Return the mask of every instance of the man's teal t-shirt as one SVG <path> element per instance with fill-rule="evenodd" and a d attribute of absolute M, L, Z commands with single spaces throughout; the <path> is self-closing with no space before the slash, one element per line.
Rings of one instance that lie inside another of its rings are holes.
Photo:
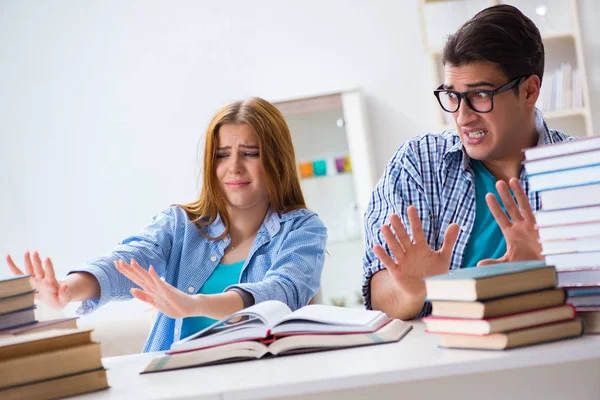
<path fill-rule="evenodd" d="M 506 242 L 502 233 L 485 200 L 486 193 L 493 193 L 496 197 L 503 210 L 506 210 L 495 187 L 496 179 L 489 171 L 481 161 L 472 159 L 471 164 L 473 168 L 474 176 L 476 204 L 476 215 L 474 225 L 467 245 L 464 253 L 462 267 L 475 267 L 479 261 L 490 258 L 494 259 L 502 257 L 506 251 Z"/>
<path fill-rule="evenodd" d="M 228 286 L 239 283 L 239 279 L 242 268 L 245 262 L 245 259 L 239 262 L 230 264 L 218 264 L 218 265 L 203 285 L 198 293 L 203 294 L 217 294 L 222 293 Z M 181 339 L 198 332 L 217 321 L 206 317 L 188 317 L 183 319 L 181 331 Z"/>

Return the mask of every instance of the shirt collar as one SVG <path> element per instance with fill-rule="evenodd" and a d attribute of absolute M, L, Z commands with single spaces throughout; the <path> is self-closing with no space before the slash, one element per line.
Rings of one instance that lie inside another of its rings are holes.
<path fill-rule="evenodd" d="M 269 207 L 267 213 L 263 222 L 259 229 L 259 233 L 262 231 L 272 237 L 280 230 L 281 223 L 283 218 L 271 208 Z M 218 237 L 224 232 L 225 226 L 219 213 L 214 222 L 208 227 L 207 232 L 209 237 Z"/>

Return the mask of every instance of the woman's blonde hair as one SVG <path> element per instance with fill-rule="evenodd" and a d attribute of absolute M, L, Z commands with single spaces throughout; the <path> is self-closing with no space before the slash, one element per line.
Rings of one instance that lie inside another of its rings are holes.
<path fill-rule="evenodd" d="M 260 155 L 260 159 L 265 172 L 268 189 L 270 208 L 279 213 L 284 213 L 295 209 L 306 208 L 305 202 L 301 189 L 296 166 L 295 154 L 290 131 L 282 114 L 274 105 L 263 99 L 254 97 L 245 100 L 234 102 L 224 107 L 218 111 L 211 121 L 207 130 L 203 164 L 203 183 L 199 199 L 193 203 L 180 205 L 199 228 L 203 235 L 212 240 L 220 240 L 229 233 L 230 223 L 223 194 L 218 183 L 215 168 L 216 155 L 218 144 L 220 127 L 225 124 L 245 124 L 251 127 L 258 138 Z M 220 236 L 212 238 L 207 235 L 204 228 L 212 224 L 219 214 L 226 228 Z"/>

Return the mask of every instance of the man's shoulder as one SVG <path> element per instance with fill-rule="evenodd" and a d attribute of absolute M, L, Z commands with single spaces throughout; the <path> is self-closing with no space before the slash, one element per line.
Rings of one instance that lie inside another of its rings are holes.
<path fill-rule="evenodd" d="M 574 140 L 578 139 L 578 138 L 556 130 L 550 129 L 548 129 L 548 134 L 550 138 L 550 143 L 557 143 L 561 142 Z"/>
<path fill-rule="evenodd" d="M 413 138 L 402 144 L 396 152 L 392 160 L 396 163 L 415 159 L 433 161 L 442 157 L 451 150 L 460 150 L 460 139 L 457 133 L 453 131 L 444 131 L 439 133 L 426 133 Z"/>

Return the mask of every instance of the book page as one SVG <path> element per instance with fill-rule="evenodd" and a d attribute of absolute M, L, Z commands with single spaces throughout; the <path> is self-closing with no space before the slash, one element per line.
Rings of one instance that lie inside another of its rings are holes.
<path fill-rule="evenodd" d="M 412 329 L 412 325 L 396 319 L 391 321 L 379 330 L 373 333 L 341 334 L 313 334 L 289 336 L 278 338 L 268 346 L 268 351 L 275 355 L 285 353 L 290 353 L 316 351 L 320 349 L 333 349 L 383 343 L 398 341 Z"/>
<path fill-rule="evenodd" d="M 213 324 L 201 331 L 179 341 L 174 342 L 171 346 L 171 351 L 179 351 L 212 346 L 235 341 L 262 338 L 266 336 L 270 328 L 291 312 L 288 306 L 281 302 L 277 301 L 265 301 L 232 314 Z M 226 323 L 241 317 L 248 317 L 248 319 L 230 324 Z"/>
<path fill-rule="evenodd" d="M 333 331 L 371 331 L 377 329 L 382 323 L 388 319 L 386 315 L 380 311 L 322 305 L 309 305 L 293 312 L 282 319 L 272 331 L 276 333 L 295 331 L 335 332 Z"/>

